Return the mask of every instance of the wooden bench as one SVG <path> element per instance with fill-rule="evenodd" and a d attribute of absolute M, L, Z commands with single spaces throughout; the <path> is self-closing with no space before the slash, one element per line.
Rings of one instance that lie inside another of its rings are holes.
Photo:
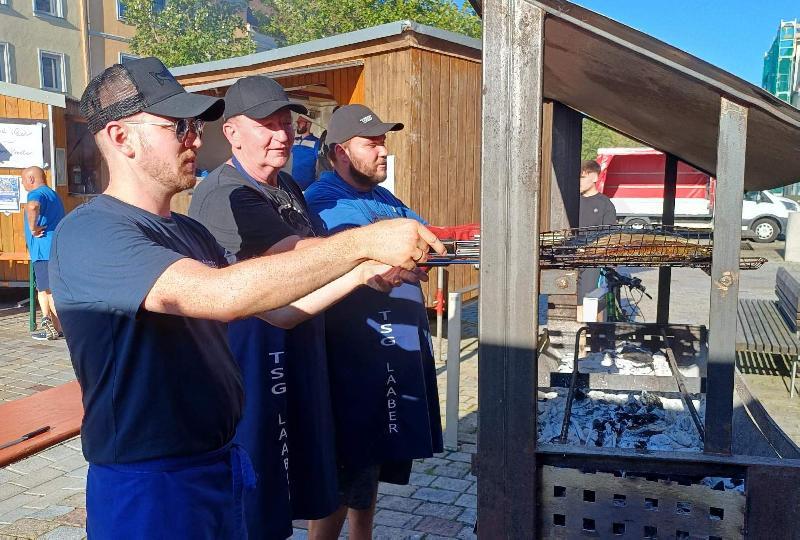
<path fill-rule="evenodd" d="M 740 299 L 738 304 L 736 352 L 753 352 L 786 355 L 791 356 L 791 374 L 790 397 L 794 397 L 797 364 L 800 359 L 800 336 L 798 336 L 798 322 L 800 322 L 800 282 L 785 269 L 780 268 L 776 277 L 776 300 L 748 299 Z"/>

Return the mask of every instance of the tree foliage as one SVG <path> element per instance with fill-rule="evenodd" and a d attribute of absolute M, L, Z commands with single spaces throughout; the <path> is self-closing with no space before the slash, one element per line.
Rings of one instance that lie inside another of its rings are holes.
<path fill-rule="evenodd" d="M 596 159 L 598 148 L 631 147 L 640 147 L 644 145 L 587 118 L 583 120 L 581 157 L 585 160 Z"/>
<path fill-rule="evenodd" d="M 261 21 L 260 31 L 275 38 L 280 45 L 289 45 L 405 19 L 478 38 L 481 36 L 481 21 L 466 1 L 460 8 L 453 0 L 262 0 L 262 9 L 258 11 Z"/>
<path fill-rule="evenodd" d="M 243 6 L 223 0 L 168 0 L 164 9 L 159 11 L 153 10 L 153 0 L 125 0 L 125 21 L 137 28 L 131 43 L 131 51 L 138 56 L 157 56 L 169 67 L 216 60 L 249 54 L 255 52 L 255 44 L 248 31 L 243 16 Z"/>

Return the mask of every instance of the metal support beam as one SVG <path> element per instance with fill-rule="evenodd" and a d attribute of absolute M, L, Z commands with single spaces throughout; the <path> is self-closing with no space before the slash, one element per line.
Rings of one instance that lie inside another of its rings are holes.
<path fill-rule="evenodd" d="M 739 265 L 741 234 L 741 218 L 744 181 L 748 109 L 723 97 L 721 101 L 717 161 L 717 186 L 714 205 L 714 236 L 711 280 L 706 411 L 705 415 L 706 435 L 704 450 L 708 453 L 731 454 L 733 400 L 735 361 L 735 339 L 737 327 L 737 309 L 739 282 Z"/>
<path fill-rule="evenodd" d="M 663 202 L 662 213 L 662 224 L 670 226 L 674 225 L 676 189 L 677 185 L 677 176 L 678 158 L 671 154 L 667 154 L 665 166 Z M 671 281 L 671 267 L 663 267 L 659 269 L 659 276 L 657 300 L 657 322 L 661 324 L 666 324 L 669 320 L 669 312 Z"/>
<path fill-rule="evenodd" d="M 483 6 L 483 104 L 481 215 L 482 229 L 479 310 L 479 418 L 477 466 L 478 482 L 478 533 L 481 538 L 533 539 L 536 535 L 535 501 L 536 487 L 536 356 L 538 277 L 539 200 L 544 14 L 542 10 L 523 0 L 487 0 Z"/>

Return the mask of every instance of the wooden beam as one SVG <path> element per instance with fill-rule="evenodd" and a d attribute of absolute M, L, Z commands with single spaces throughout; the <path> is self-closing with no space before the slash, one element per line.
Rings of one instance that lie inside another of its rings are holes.
<path fill-rule="evenodd" d="M 552 176 L 554 180 L 551 190 L 550 213 L 550 220 L 551 230 L 565 229 L 578 227 L 580 202 L 579 183 L 581 160 L 582 128 L 583 115 L 577 111 L 559 102 L 553 102 L 552 136 Z"/>
<path fill-rule="evenodd" d="M 666 157 L 664 181 L 664 188 L 662 212 L 662 225 L 674 226 L 676 189 L 677 187 L 677 173 L 678 161 L 677 157 L 671 154 L 667 154 Z M 666 324 L 669 320 L 669 312 L 671 281 L 671 267 L 663 267 L 659 269 L 659 276 L 657 300 L 657 322 L 661 324 Z"/>
<path fill-rule="evenodd" d="M 723 97 L 721 101 L 717 158 L 717 179 L 713 219 L 714 236 L 711 275 L 712 283 L 710 297 L 708 360 L 705 424 L 706 435 L 704 451 L 708 453 L 727 454 L 731 453 L 736 330 L 739 281 L 739 267 L 741 232 L 741 218 L 744 181 L 748 109 Z"/>
<path fill-rule="evenodd" d="M 535 396 L 537 365 L 536 355 L 538 278 L 539 203 L 544 13 L 525 0 L 488 0 L 484 5 L 483 70 L 481 222 L 482 229 L 479 308 L 481 313 L 479 325 L 479 399 L 480 419 L 478 435 L 478 533 L 481 538 L 536 538 L 536 405 Z"/>

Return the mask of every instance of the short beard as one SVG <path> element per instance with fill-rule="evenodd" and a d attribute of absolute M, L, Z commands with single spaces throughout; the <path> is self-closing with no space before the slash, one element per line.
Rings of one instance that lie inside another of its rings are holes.
<path fill-rule="evenodd" d="M 165 187 L 172 193 L 178 193 L 187 189 L 194 187 L 196 183 L 196 176 L 183 173 L 183 161 L 187 153 L 192 150 L 186 149 L 173 159 L 172 163 L 166 159 L 158 159 L 160 152 L 156 150 L 144 136 L 141 132 L 137 132 L 138 141 L 140 150 L 143 154 L 142 167 L 150 176 L 160 184 Z"/>
<path fill-rule="evenodd" d="M 386 180 L 386 175 L 372 176 L 365 174 L 355 168 L 352 161 L 348 164 L 351 177 L 354 183 L 364 188 L 373 189 L 381 183 Z"/>
<path fill-rule="evenodd" d="M 306 133 L 308 132 L 308 128 L 304 126 L 302 128 L 298 126 L 296 129 L 296 133 L 301 135 Z"/>

